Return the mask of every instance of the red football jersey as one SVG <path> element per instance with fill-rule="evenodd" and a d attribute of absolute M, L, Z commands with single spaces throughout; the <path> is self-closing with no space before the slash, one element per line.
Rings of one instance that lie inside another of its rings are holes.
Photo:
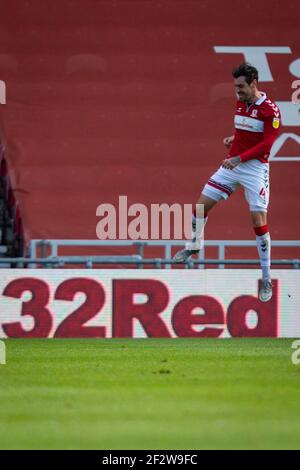
<path fill-rule="evenodd" d="M 231 146 L 229 153 L 228 158 L 235 156 L 240 156 L 242 162 L 253 159 L 257 159 L 267 164 L 271 148 L 278 135 L 280 124 L 280 111 L 276 104 L 269 100 L 265 93 L 260 92 L 262 96 L 254 104 L 248 105 L 245 102 L 237 101 L 236 112 L 234 120 L 235 128 L 234 140 Z"/>

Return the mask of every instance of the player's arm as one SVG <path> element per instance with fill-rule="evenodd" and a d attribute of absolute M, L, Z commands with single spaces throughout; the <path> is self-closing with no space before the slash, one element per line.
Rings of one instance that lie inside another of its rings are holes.
<path fill-rule="evenodd" d="M 226 159 L 222 162 L 222 166 L 225 168 L 232 169 L 241 162 L 240 157 L 234 157 L 230 159 Z M 223 142 L 226 148 L 230 148 L 234 139 L 234 135 L 229 137 L 224 138 Z"/>
<path fill-rule="evenodd" d="M 223 139 L 223 142 L 226 148 L 230 148 L 230 146 L 231 146 L 234 139 L 234 134 L 233 136 L 227 137 Z"/>
<path fill-rule="evenodd" d="M 231 169 L 231 170 L 235 168 L 235 167 L 241 163 L 241 159 L 240 156 L 233 156 L 235 157 L 226 158 L 222 163 L 222 167 L 226 169 Z"/>
<path fill-rule="evenodd" d="M 250 160 L 259 158 L 269 154 L 273 144 L 278 136 L 278 133 L 280 125 L 280 118 L 273 114 L 266 118 L 264 122 L 264 138 L 262 142 L 250 149 L 242 153 L 240 157 L 242 163 Z"/>

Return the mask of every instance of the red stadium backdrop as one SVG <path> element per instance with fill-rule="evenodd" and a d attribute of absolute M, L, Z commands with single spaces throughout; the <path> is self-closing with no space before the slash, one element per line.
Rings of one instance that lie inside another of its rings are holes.
<path fill-rule="evenodd" d="M 300 78 L 300 35 L 298 2 L 282 2 L 275 0 L 238 2 L 231 0 L 223 4 L 218 1 L 170 0 L 149 1 L 139 0 L 80 0 L 55 2 L 48 0 L 11 0 L 0 5 L 0 79 L 6 83 L 6 105 L 0 105 L 1 119 L 1 132 L 6 142 L 6 155 L 18 198 L 28 238 L 76 238 L 95 239 L 96 207 L 103 202 L 117 203 L 119 195 L 128 195 L 128 203 L 193 203 L 206 181 L 226 154 L 221 140 L 232 133 L 235 101 L 231 76 L 232 68 L 246 58 L 255 63 L 260 69 L 260 88 L 279 104 L 283 115 L 282 138 L 272 162 L 270 221 L 273 239 L 300 239 L 298 194 L 299 190 L 298 176 L 300 164 L 299 105 L 292 105 L 291 100 L 300 96 L 291 84 Z M 206 238 L 248 239 L 253 237 L 246 205 L 241 192 L 216 209 L 207 226 Z"/>

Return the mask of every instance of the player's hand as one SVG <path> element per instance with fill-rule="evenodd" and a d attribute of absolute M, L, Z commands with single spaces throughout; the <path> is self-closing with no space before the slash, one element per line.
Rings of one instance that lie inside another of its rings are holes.
<path fill-rule="evenodd" d="M 234 136 L 232 136 L 224 138 L 223 142 L 225 147 L 227 148 L 231 148 L 230 147 L 234 139 Z"/>
<path fill-rule="evenodd" d="M 234 169 L 237 165 L 241 163 L 241 160 L 239 156 L 235 156 L 237 157 L 232 157 L 224 160 L 222 163 L 222 167 L 226 169 L 230 169 L 230 170 Z"/>

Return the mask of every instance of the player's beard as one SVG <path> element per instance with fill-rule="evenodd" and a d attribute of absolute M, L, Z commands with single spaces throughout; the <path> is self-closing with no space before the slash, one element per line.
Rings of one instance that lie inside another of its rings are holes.
<path fill-rule="evenodd" d="M 238 94 L 238 99 L 242 102 L 247 102 L 249 99 L 246 94 L 242 93 L 244 94 Z"/>

